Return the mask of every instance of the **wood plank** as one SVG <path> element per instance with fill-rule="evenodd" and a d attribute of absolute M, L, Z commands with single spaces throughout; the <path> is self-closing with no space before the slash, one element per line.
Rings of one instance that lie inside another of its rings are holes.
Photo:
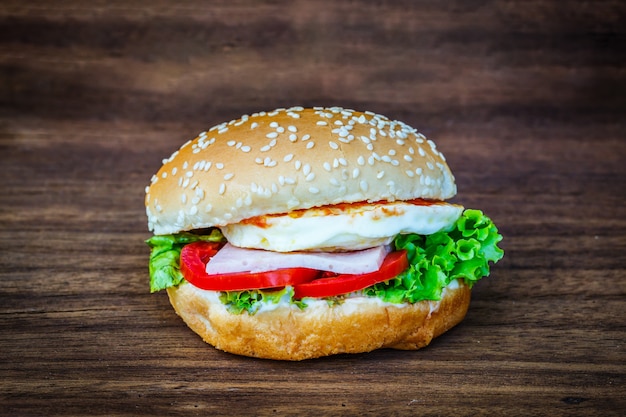
<path fill-rule="evenodd" d="M 302 415 L 551 415 L 622 416 L 626 411 L 626 257 L 626 55 L 626 6 L 621 1 L 462 1 L 333 2 L 281 1 L 145 2 L 5 1 L 0 6 L 0 295 L 0 415 Z M 175 314 L 164 293 L 150 294 L 147 285 L 148 230 L 143 203 L 144 189 L 164 159 L 186 141 L 212 125 L 248 113 L 296 104 L 342 106 L 379 112 L 411 124 L 436 141 L 456 176 L 459 193 L 454 201 L 483 210 L 495 220 L 504 235 L 505 258 L 493 268 L 492 275 L 474 286 L 472 305 L 464 322 L 418 352 L 386 350 L 293 363 L 248 359 L 220 352 L 203 343 Z"/>

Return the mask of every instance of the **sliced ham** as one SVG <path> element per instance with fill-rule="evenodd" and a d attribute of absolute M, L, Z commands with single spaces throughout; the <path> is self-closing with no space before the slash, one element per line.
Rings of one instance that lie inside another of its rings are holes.
<path fill-rule="evenodd" d="M 241 272 L 265 272 L 280 269 L 301 267 L 343 274 L 360 274 L 377 271 L 390 250 L 390 246 L 380 246 L 364 250 L 341 253 L 313 252 L 300 252 L 282 253 L 263 250 L 238 248 L 227 243 L 207 264 L 206 270 L 208 274 L 221 274 Z"/>

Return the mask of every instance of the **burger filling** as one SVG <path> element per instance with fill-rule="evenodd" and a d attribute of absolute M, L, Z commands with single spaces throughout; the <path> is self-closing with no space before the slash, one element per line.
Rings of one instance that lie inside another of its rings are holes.
<path fill-rule="evenodd" d="M 330 302 L 339 302 L 347 297 L 375 297 L 390 303 L 413 303 L 425 300 L 439 300 L 445 287 L 460 278 L 469 286 L 489 273 L 489 264 L 502 259 L 503 251 L 496 245 L 502 238 L 493 222 L 479 210 L 464 210 L 460 206 L 419 201 L 377 204 L 367 203 L 331 206 L 279 215 L 262 216 L 245 221 L 232 228 L 202 230 L 155 236 L 147 241 L 152 250 L 150 260 L 151 292 L 179 285 L 185 281 L 202 289 L 219 292 L 221 300 L 231 312 L 255 314 L 264 304 L 288 301 L 299 308 L 306 308 L 307 300 L 324 299 Z M 257 234 L 249 240 L 275 248 L 298 248 L 299 253 L 280 254 L 264 248 L 240 255 L 246 257 L 245 261 L 229 262 L 237 251 L 232 245 L 241 244 L 244 228 Z M 226 257 L 226 264 L 238 264 L 237 268 L 226 271 L 212 270 L 211 262 Z M 310 251 L 342 250 L 346 253 L 332 254 L 306 253 Z M 292 242 L 309 239 L 314 242 L 303 246 Z"/>

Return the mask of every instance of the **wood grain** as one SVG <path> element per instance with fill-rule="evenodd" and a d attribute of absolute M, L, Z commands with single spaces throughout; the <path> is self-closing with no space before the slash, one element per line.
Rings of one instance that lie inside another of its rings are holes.
<path fill-rule="evenodd" d="M 626 411 L 626 121 L 626 7 L 621 1 L 349 1 L 231 1 L 147 2 L 5 1 L 0 4 L 0 408 L 2 415 L 376 415 L 624 415 Z M 466 321 L 417 353 L 387 350 L 294 363 L 246 359 L 219 352 L 204 344 L 176 317 L 164 293 L 149 294 L 147 283 L 148 234 L 143 204 L 144 188 L 165 157 L 201 130 L 240 114 L 293 105 L 335 105 L 376 111 L 412 124 L 437 142 L 457 177 L 460 204 L 485 210 L 504 233 L 506 256 L 476 288 Z"/>

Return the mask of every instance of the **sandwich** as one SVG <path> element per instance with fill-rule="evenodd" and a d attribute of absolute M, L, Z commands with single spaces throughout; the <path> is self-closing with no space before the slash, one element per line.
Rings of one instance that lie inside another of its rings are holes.
<path fill-rule="evenodd" d="M 455 179 L 436 144 L 406 124 L 369 111 L 362 112 L 338 107 L 292 107 L 251 114 L 214 126 L 183 145 L 165 160 L 146 188 L 145 203 L 149 229 L 155 234 L 146 242 L 151 249 L 149 268 L 151 292 L 166 290 L 174 310 L 192 330 L 217 349 L 244 356 L 295 361 L 345 353 L 362 353 L 384 348 L 418 350 L 462 321 L 469 307 L 472 285 L 489 274 L 490 266 L 503 257 L 498 229 L 483 212 L 446 201 L 456 195 Z"/>

